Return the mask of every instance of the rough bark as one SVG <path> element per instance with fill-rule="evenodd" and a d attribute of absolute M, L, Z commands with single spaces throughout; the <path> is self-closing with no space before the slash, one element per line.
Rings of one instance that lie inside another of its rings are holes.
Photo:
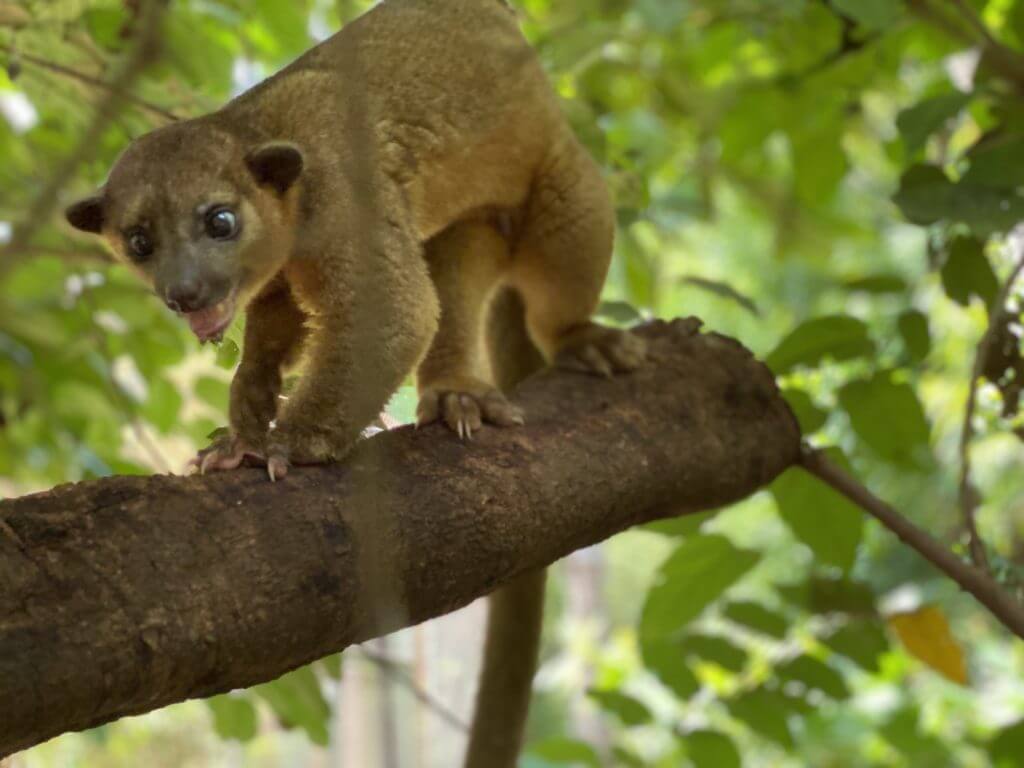
<path fill-rule="evenodd" d="M 0 757 L 57 735 L 176 702 L 262 682 L 348 645 L 449 612 L 517 577 L 640 522 L 727 504 L 754 492 L 800 458 L 799 432 L 768 371 L 736 342 L 714 334 L 694 335 L 692 323 L 652 324 L 641 331 L 651 342 L 652 362 L 637 373 L 608 380 L 545 370 L 519 386 L 513 396 L 529 414 L 525 428 L 483 431 L 465 444 L 440 427 L 396 429 L 362 442 L 345 464 L 301 469 L 273 486 L 258 468 L 201 477 L 119 477 L 65 486 L 0 505 Z"/>

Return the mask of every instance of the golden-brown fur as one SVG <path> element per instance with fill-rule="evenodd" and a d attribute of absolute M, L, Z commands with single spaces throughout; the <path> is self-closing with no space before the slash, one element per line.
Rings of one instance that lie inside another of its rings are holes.
<path fill-rule="evenodd" d="M 530 335 L 548 360 L 602 374 L 634 368 L 643 359 L 643 344 L 632 335 L 590 323 L 612 252 L 613 210 L 598 167 L 575 140 L 537 59 L 520 34 L 511 11 L 495 0 L 388 0 L 283 70 L 211 115 L 162 128 L 138 140 L 121 157 L 100 194 L 69 209 L 68 219 L 79 228 L 104 234 L 116 252 L 128 260 L 131 239 L 141 226 L 154 250 L 136 266 L 169 304 L 184 311 L 202 335 L 220 332 L 203 313 L 248 307 L 245 350 L 231 391 L 231 440 L 203 454 L 203 468 L 235 467 L 246 451 L 267 457 L 272 476 L 287 471 L 288 462 L 315 462 L 341 458 L 407 375 L 418 368 L 421 421 L 440 418 L 463 436 L 487 421 L 506 426 L 523 418 L 493 386 L 480 341 L 489 299 L 500 284 L 512 285 L 524 298 Z M 241 224 L 233 239 L 210 240 L 202 217 L 219 206 L 229 207 Z M 303 375 L 286 402 L 278 401 L 282 368 L 301 358 Z"/>

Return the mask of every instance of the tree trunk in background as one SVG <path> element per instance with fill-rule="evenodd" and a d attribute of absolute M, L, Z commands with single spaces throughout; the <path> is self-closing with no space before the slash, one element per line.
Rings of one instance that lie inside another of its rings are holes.
<path fill-rule="evenodd" d="M 569 633 L 584 633 L 588 642 L 599 648 L 607 638 L 608 622 L 604 589 L 605 559 L 600 544 L 574 552 L 565 560 L 567 603 L 565 619 Z M 605 757 L 610 746 L 608 732 L 596 707 L 586 698 L 586 692 L 594 683 L 594 665 L 587 659 L 582 659 L 583 677 L 572 698 L 570 713 L 572 731 L 575 736 L 597 748 Z"/>

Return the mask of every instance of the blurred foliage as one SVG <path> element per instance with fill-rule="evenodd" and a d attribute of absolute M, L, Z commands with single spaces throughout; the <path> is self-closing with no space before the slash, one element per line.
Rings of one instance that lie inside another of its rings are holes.
<path fill-rule="evenodd" d="M 647 316 L 700 315 L 711 328 L 737 336 L 769 362 L 806 434 L 914 520 L 963 553 L 965 540 L 957 505 L 958 441 L 974 354 L 1020 246 L 1008 235 L 1024 215 L 1024 0 L 523 0 L 517 4 L 525 30 L 547 66 L 580 138 L 604 166 L 618 203 L 619 237 L 601 317 L 623 325 Z M 609 744 L 586 744 L 570 737 L 564 712 L 570 692 L 542 686 L 536 697 L 526 766 L 1022 766 L 1024 756 L 1024 652 L 977 605 L 830 490 L 794 469 L 753 499 L 724 511 L 655 524 L 607 545 L 629 549 L 608 574 L 610 620 L 587 705 L 606 714 Z M 90 242 L 73 237 L 53 216 L 23 252 L 5 254 L 0 269 L 0 492 L 9 494 L 107 473 L 166 471 L 224 421 L 227 370 L 238 360 L 239 329 L 216 351 L 198 351 L 185 328 Z M 114 0 L 0 0 L 0 238 L 22 220 L 46 178 L 76 147 L 106 78 L 132 44 L 137 3 Z M 162 123 L 164 110 L 185 117 L 201 114 L 265 76 L 369 6 L 364 1 L 174 0 L 168 16 L 162 55 L 57 202 L 65 203 L 96 187 L 125 142 Z M 1018 407 L 1021 333 L 1018 297 L 985 364 L 974 449 L 980 527 L 998 578 L 1019 598 L 1024 584 L 1024 478 Z M 250 739 L 263 711 L 321 743 L 327 740 L 324 682 L 339 672 L 336 658 L 251 690 L 210 699 L 213 724 L 225 739 Z M 406 387 L 392 404 L 394 414 L 407 419 L 414 396 Z M 548 664 L 574 651 L 548 638 Z"/>

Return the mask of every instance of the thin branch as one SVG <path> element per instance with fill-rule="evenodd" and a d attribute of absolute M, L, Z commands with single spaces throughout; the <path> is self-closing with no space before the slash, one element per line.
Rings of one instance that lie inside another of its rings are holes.
<path fill-rule="evenodd" d="M 826 458 L 823 453 L 805 447 L 801 462 L 804 469 L 829 485 L 874 517 L 906 544 L 919 553 L 983 604 L 1008 629 L 1024 640 L 1024 606 L 1014 600 L 986 571 L 962 560 L 923 529 L 917 526 L 875 495 L 858 481 Z"/>
<path fill-rule="evenodd" d="M 975 434 L 974 425 L 978 391 L 986 363 L 989 358 L 994 341 L 1008 316 L 1007 304 L 1017 280 L 1024 269 L 1024 231 L 1017 231 L 1010 241 L 1015 249 L 1016 263 L 1011 273 L 1000 289 L 991 311 L 988 326 L 978 345 L 973 365 L 959 446 L 961 468 L 959 484 L 959 502 L 969 539 L 968 548 L 974 564 L 987 570 L 989 566 L 984 544 L 976 526 L 976 513 L 980 501 L 978 492 L 971 479 L 972 471 L 970 449 Z"/>
<path fill-rule="evenodd" d="M 418 684 L 408 672 L 401 663 L 388 656 L 372 651 L 364 645 L 358 647 L 360 655 L 377 666 L 381 671 L 395 681 L 402 685 L 418 700 L 451 726 L 459 731 L 468 732 L 469 724 L 452 711 L 449 707 Z"/>
<path fill-rule="evenodd" d="M 17 49 L 13 46 L 8 44 L 0 44 L 0 49 L 12 56 L 16 56 L 19 61 L 27 63 L 46 71 L 57 74 L 106 92 L 114 92 L 117 87 L 117 82 L 110 82 L 59 63 Z M 130 91 L 121 88 L 116 90 L 116 94 L 128 102 L 162 119 L 173 122 L 182 119 L 172 111 L 136 95 Z"/>
<path fill-rule="evenodd" d="M 97 309 L 87 289 L 80 295 L 88 313 L 89 331 L 90 337 L 106 363 L 107 370 L 102 378 L 112 399 L 131 429 L 140 446 L 148 455 L 150 461 L 157 470 L 164 473 L 173 473 L 173 468 L 169 460 L 147 432 L 134 401 L 113 376 L 113 355 L 110 349 L 108 337 L 96 324 L 95 317 Z"/>
<path fill-rule="evenodd" d="M 962 0 L 949 0 L 961 16 L 984 44 L 987 48 L 1003 48 L 1003 44 L 994 37 L 991 32 L 982 20 L 970 5 Z"/>
<path fill-rule="evenodd" d="M 934 0 L 908 0 L 907 6 L 912 13 L 951 37 L 971 46 L 979 46 L 987 56 L 987 61 L 992 68 L 1014 83 L 1019 90 L 1024 90 L 1024 57 L 1020 53 L 998 41 L 980 18 L 961 0 L 947 0 L 941 7 L 936 7 Z M 956 18 L 951 17 L 947 12 L 951 10 L 956 14 Z"/>
<path fill-rule="evenodd" d="M 139 34 L 130 52 L 111 81 L 106 95 L 97 106 L 92 122 L 82 134 L 78 143 L 45 183 L 25 216 L 17 226 L 7 247 L 1 252 L 5 258 L 0 263 L 0 276 L 16 263 L 12 254 L 24 251 L 39 230 L 48 220 L 57 202 L 61 190 L 70 182 L 80 165 L 94 155 L 105 132 L 127 101 L 125 94 L 129 92 L 142 73 L 158 56 L 163 16 L 166 10 L 162 0 L 150 0 L 143 7 Z"/>

